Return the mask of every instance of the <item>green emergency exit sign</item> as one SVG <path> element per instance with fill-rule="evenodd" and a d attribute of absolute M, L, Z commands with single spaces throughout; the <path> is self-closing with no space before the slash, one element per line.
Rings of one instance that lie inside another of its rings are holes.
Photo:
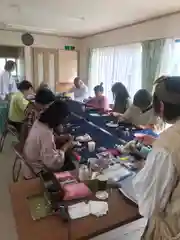
<path fill-rule="evenodd" d="M 66 45 L 65 44 L 64 49 L 68 51 L 72 51 L 75 50 L 75 46 L 70 46 Z"/>

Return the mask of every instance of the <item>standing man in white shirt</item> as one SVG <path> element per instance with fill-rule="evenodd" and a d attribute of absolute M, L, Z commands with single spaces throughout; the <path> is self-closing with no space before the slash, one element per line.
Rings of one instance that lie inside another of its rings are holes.
<path fill-rule="evenodd" d="M 0 74 L 0 100 L 5 100 L 6 97 L 11 93 L 18 92 L 15 80 L 13 79 L 11 74 L 14 70 L 16 66 L 16 63 L 14 61 L 8 60 L 10 61 L 7 61 L 4 67 L 4 69 Z"/>
<path fill-rule="evenodd" d="M 74 87 L 68 92 L 74 93 L 74 100 L 82 102 L 82 101 L 88 97 L 88 88 L 79 77 L 76 77 L 74 80 Z"/>

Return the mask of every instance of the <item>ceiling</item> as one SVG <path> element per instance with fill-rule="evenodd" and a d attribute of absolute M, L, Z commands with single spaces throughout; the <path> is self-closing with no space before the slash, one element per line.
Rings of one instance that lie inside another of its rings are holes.
<path fill-rule="evenodd" d="M 1 0 L 0 11 L 0 29 L 19 30 L 34 32 L 53 34 L 56 34 L 60 36 L 64 36 L 81 37 L 104 31 L 134 23 L 147 19 L 173 12 L 180 10 L 180 0 L 174 0 L 169 1 L 161 0 L 152 0 L 148 1 L 142 0 L 50 0 Z"/>

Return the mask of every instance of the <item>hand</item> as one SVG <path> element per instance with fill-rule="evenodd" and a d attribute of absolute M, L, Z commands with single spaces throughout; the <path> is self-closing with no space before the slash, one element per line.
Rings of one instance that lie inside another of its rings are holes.
<path fill-rule="evenodd" d="M 66 135 L 62 135 L 62 138 L 67 141 L 73 141 L 74 137 L 70 134 L 64 134 Z"/>
<path fill-rule="evenodd" d="M 116 112 L 112 112 L 111 115 L 115 117 L 120 117 L 122 114 Z"/>
<path fill-rule="evenodd" d="M 72 141 L 70 140 L 64 144 L 60 149 L 61 150 L 65 152 L 69 149 L 71 149 L 73 146 Z"/>
<path fill-rule="evenodd" d="M 134 163 L 134 166 L 139 170 L 140 170 L 144 167 L 145 163 L 145 160 L 142 159 L 141 161 L 138 161 Z"/>
<path fill-rule="evenodd" d="M 69 134 L 66 134 L 62 135 L 58 136 L 57 135 L 56 140 L 62 143 L 64 143 L 68 141 L 73 141 L 73 136 Z"/>
<path fill-rule="evenodd" d="M 74 147 L 72 140 L 69 140 L 67 143 L 67 148 L 70 149 Z"/>

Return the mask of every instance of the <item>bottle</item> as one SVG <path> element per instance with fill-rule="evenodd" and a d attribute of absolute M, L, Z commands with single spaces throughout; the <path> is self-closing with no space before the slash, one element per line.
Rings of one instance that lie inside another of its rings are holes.
<path fill-rule="evenodd" d="M 85 165 L 81 165 L 81 167 L 79 169 L 79 180 L 82 181 L 89 180 L 89 170 L 87 166 Z"/>

